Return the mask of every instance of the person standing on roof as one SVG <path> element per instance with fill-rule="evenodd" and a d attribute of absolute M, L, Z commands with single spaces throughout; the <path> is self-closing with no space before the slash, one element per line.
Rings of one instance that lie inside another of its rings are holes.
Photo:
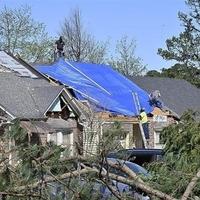
<path fill-rule="evenodd" d="M 58 57 L 63 57 L 64 55 L 64 48 L 65 44 L 62 38 L 62 36 L 60 36 L 60 38 L 55 42 L 56 48 L 56 50 L 55 51 Z"/>
<path fill-rule="evenodd" d="M 143 108 L 140 110 L 139 119 L 142 124 L 143 129 L 145 136 L 146 139 L 149 140 L 149 131 L 148 122 L 148 118 L 144 108 Z"/>
<path fill-rule="evenodd" d="M 151 92 L 149 96 L 150 100 L 150 104 L 153 106 L 157 107 L 161 109 L 163 108 L 163 105 L 161 101 L 160 100 L 161 95 L 159 90 L 156 90 L 152 92 L 152 94 Z"/>

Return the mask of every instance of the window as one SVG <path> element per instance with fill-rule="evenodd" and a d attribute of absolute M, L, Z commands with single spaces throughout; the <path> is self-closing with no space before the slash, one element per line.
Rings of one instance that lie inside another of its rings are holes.
<path fill-rule="evenodd" d="M 153 121 L 156 122 L 167 122 L 167 116 L 159 115 L 154 115 L 153 117 Z"/>
<path fill-rule="evenodd" d="M 62 145 L 63 143 L 63 136 L 62 132 L 58 132 L 56 133 L 48 134 L 47 138 L 47 142 L 53 141 L 52 142 L 57 145 Z"/>
<path fill-rule="evenodd" d="M 157 148 L 163 148 L 163 143 L 161 141 L 161 130 L 156 130 L 154 133 L 154 147 Z"/>
<path fill-rule="evenodd" d="M 63 133 L 63 145 L 67 147 L 69 147 L 74 144 L 72 144 L 72 139 L 73 135 L 71 131 L 70 133 Z"/>

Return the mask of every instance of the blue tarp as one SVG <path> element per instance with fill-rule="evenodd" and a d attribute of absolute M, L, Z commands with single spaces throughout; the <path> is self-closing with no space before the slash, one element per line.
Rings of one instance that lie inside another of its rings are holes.
<path fill-rule="evenodd" d="M 133 116 L 138 115 L 139 107 L 145 108 L 146 112 L 149 113 L 153 110 L 149 103 L 149 98 L 148 93 L 139 87 L 131 81 L 122 75 L 115 71 L 108 65 L 98 64 L 83 63 L 67 61 L 61 59 L 56 62 L 50 65 L 40 65 L 36 66 L 39 71 L 44 74 L 63 84 L 72 88 L 77 98 L 82 100 L 85 99 L 89 100 L 95 106 L 96 110 L 101 111 L 108 111 L 114 114 L 121 114 L 129 116 Z M 136 100 L 137 96 L 139 101 Z"/>

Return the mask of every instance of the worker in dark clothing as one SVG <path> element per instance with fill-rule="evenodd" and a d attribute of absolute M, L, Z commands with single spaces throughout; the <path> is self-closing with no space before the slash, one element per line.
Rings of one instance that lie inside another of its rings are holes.
<path fill-rule="evenodd" d="M 160 95 L 161 97 L 160 92 L 159 90 L 156 90 L 152 92 L 152 94 L 151 92 L 149 96 L 150 100 L 150 104 L 153 106 L 157 107 L 161 109 L 163 108 L 163 104 L 160 99 Z"/>
<path fill-rule="evenodd" d="M 149 137 L 149 131 L 148 122 L 148 118 L 144 108 L 143 108 L 140 110 L 139 119 L 142 124 L 143 129 L 145 136 L 145 137 L 148 141 Z"/>
<path fill-rule="evenodd" d="M 56 50 L 55 51 L 57 55 L 57 57 L 63 57 L 64 55 L 64 46 L 65 44 L 62 38 L 62 36 L 60 36 L 60 38 L 55 42 L 56 46 Z"/>

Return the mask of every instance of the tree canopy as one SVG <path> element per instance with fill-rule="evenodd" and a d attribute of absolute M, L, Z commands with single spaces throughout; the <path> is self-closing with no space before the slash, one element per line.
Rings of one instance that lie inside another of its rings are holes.
<path fill-rule="evenodd" d="M 109 62 L 110 65 L 115 69 L 121 73 L 126 76 L 132 76 L 141 75 L 146 69 L 146 68 L 142 63 L 142 62 L 141 58 L 135 56 L 135 52 L 136 46 L 135 40 L 131 39 L 131 41 L 127 36 L 123 36 L 119 41 L 117 41 L 116 49 L 116 53 L 115 56 L 113 56 Z"/>
<path fill-rule="evenodd" d="M 22 6 L 16 9 L 12 9 L 5 7 L 1 10 L 0 15 L 0 19 L 1 23 L 0 28 L 0 42 L 1 50 L 4 50 L 15 55 L 18 55 L 25 60 L 31 63 L 36 62 L 42 62 L 51 61 L 53 53 L 52 48 L 52 41 L 45 30 L 45 26 L 44 24 L 34 20 L 32 17 L 31 8 L 27 6 Z"/>
<path fill-rule="evenodd" d="M 164 68 L 159 72 L 155 70 L 151 70 L 147 72 L 147 76 L 161 77 L 165 77 L 183 79 L 200 88 L 200 0 L 186 0 L 186 3 L 190 10 L 189 14 L 181 12 L 177 13 L 183 27 L 183 31 L 177 36 L 173 36 L 172 38 L 166 40 L 166 49 L 158 48 L 158 54 L 162 56 L 165 60 L 175 60 L 177 63 L 168 69 Z"/>
<path fill-rule="evenodd" d="M 64 38 L 65 44 L 65 57 L 70 60 L 77 61 L 82 61 L 96 63 L 100 63 L 105 62 L 105 58 L 107 51 L 107 44 L 99 41 L 96 41 L 94 37 L 89 33 L 86 30 L 82 21 L 81 13 L 79 9 L 74 9 L 71 13 L 64 21 L 61 27 L 60 36 L 61 34 Z"/>
<path fill-rule="evenodd" d="M 155 70 L 151 70 L 146 73 L 146 76 L 155 77 L 166 77 L 179 79 L 183 79 L 189 82 L 199 88 L 200 88 L 200 69 L 196 67 L 188 66 L 187 66 L 183 64 L 178 64 L 178 63 L 173 66 L 169 68 L 165 68 L 161 69 L 161 72 L 159 72 Z"/>
<path fill-rule="evenodd" d="M 159 48 L 158 50 L 158 54 L 162 56 L 164 59 L 169 60 L 175 60 L 179 63 L 188 66 L 200 67 L 200 1 L 198 0 L 186 0 L 186 3 L 191 11 L 190 12 L 189 14 L 188 14 L 181 12 L 178 13 L 178 16 L 184 29 L 178 36 L 174 36 L 171 38 L 166 40 L 166 49 Z"/>
<path fill-rule="evenodd" d="M 199 158 L 200 152 L 200 134 L 199 136 L 200 129 L 199 114 L 192 111 L 188 111 L 181 118 L 180 123 L 171 125 L 163 130 L 161 134 L 162 141 L 165 146 L 165 156 L 163 160 L 159 163 L 154 163 L 152 166 L 152 171 L 154 171 L 155 175 L 153 180 L 156 188 L 168 194 L 174 195 L 174 197 L 178 198 L 187 199 L 194 199 L 194 196 L 200 196 L 200 175 L 195 181 L 194 187 L 190 188 L 191 189 L 187 197 L 187 198 L 182 196 L 187 187 L 196 175 L 200 169 L 200 162 Z"/>

